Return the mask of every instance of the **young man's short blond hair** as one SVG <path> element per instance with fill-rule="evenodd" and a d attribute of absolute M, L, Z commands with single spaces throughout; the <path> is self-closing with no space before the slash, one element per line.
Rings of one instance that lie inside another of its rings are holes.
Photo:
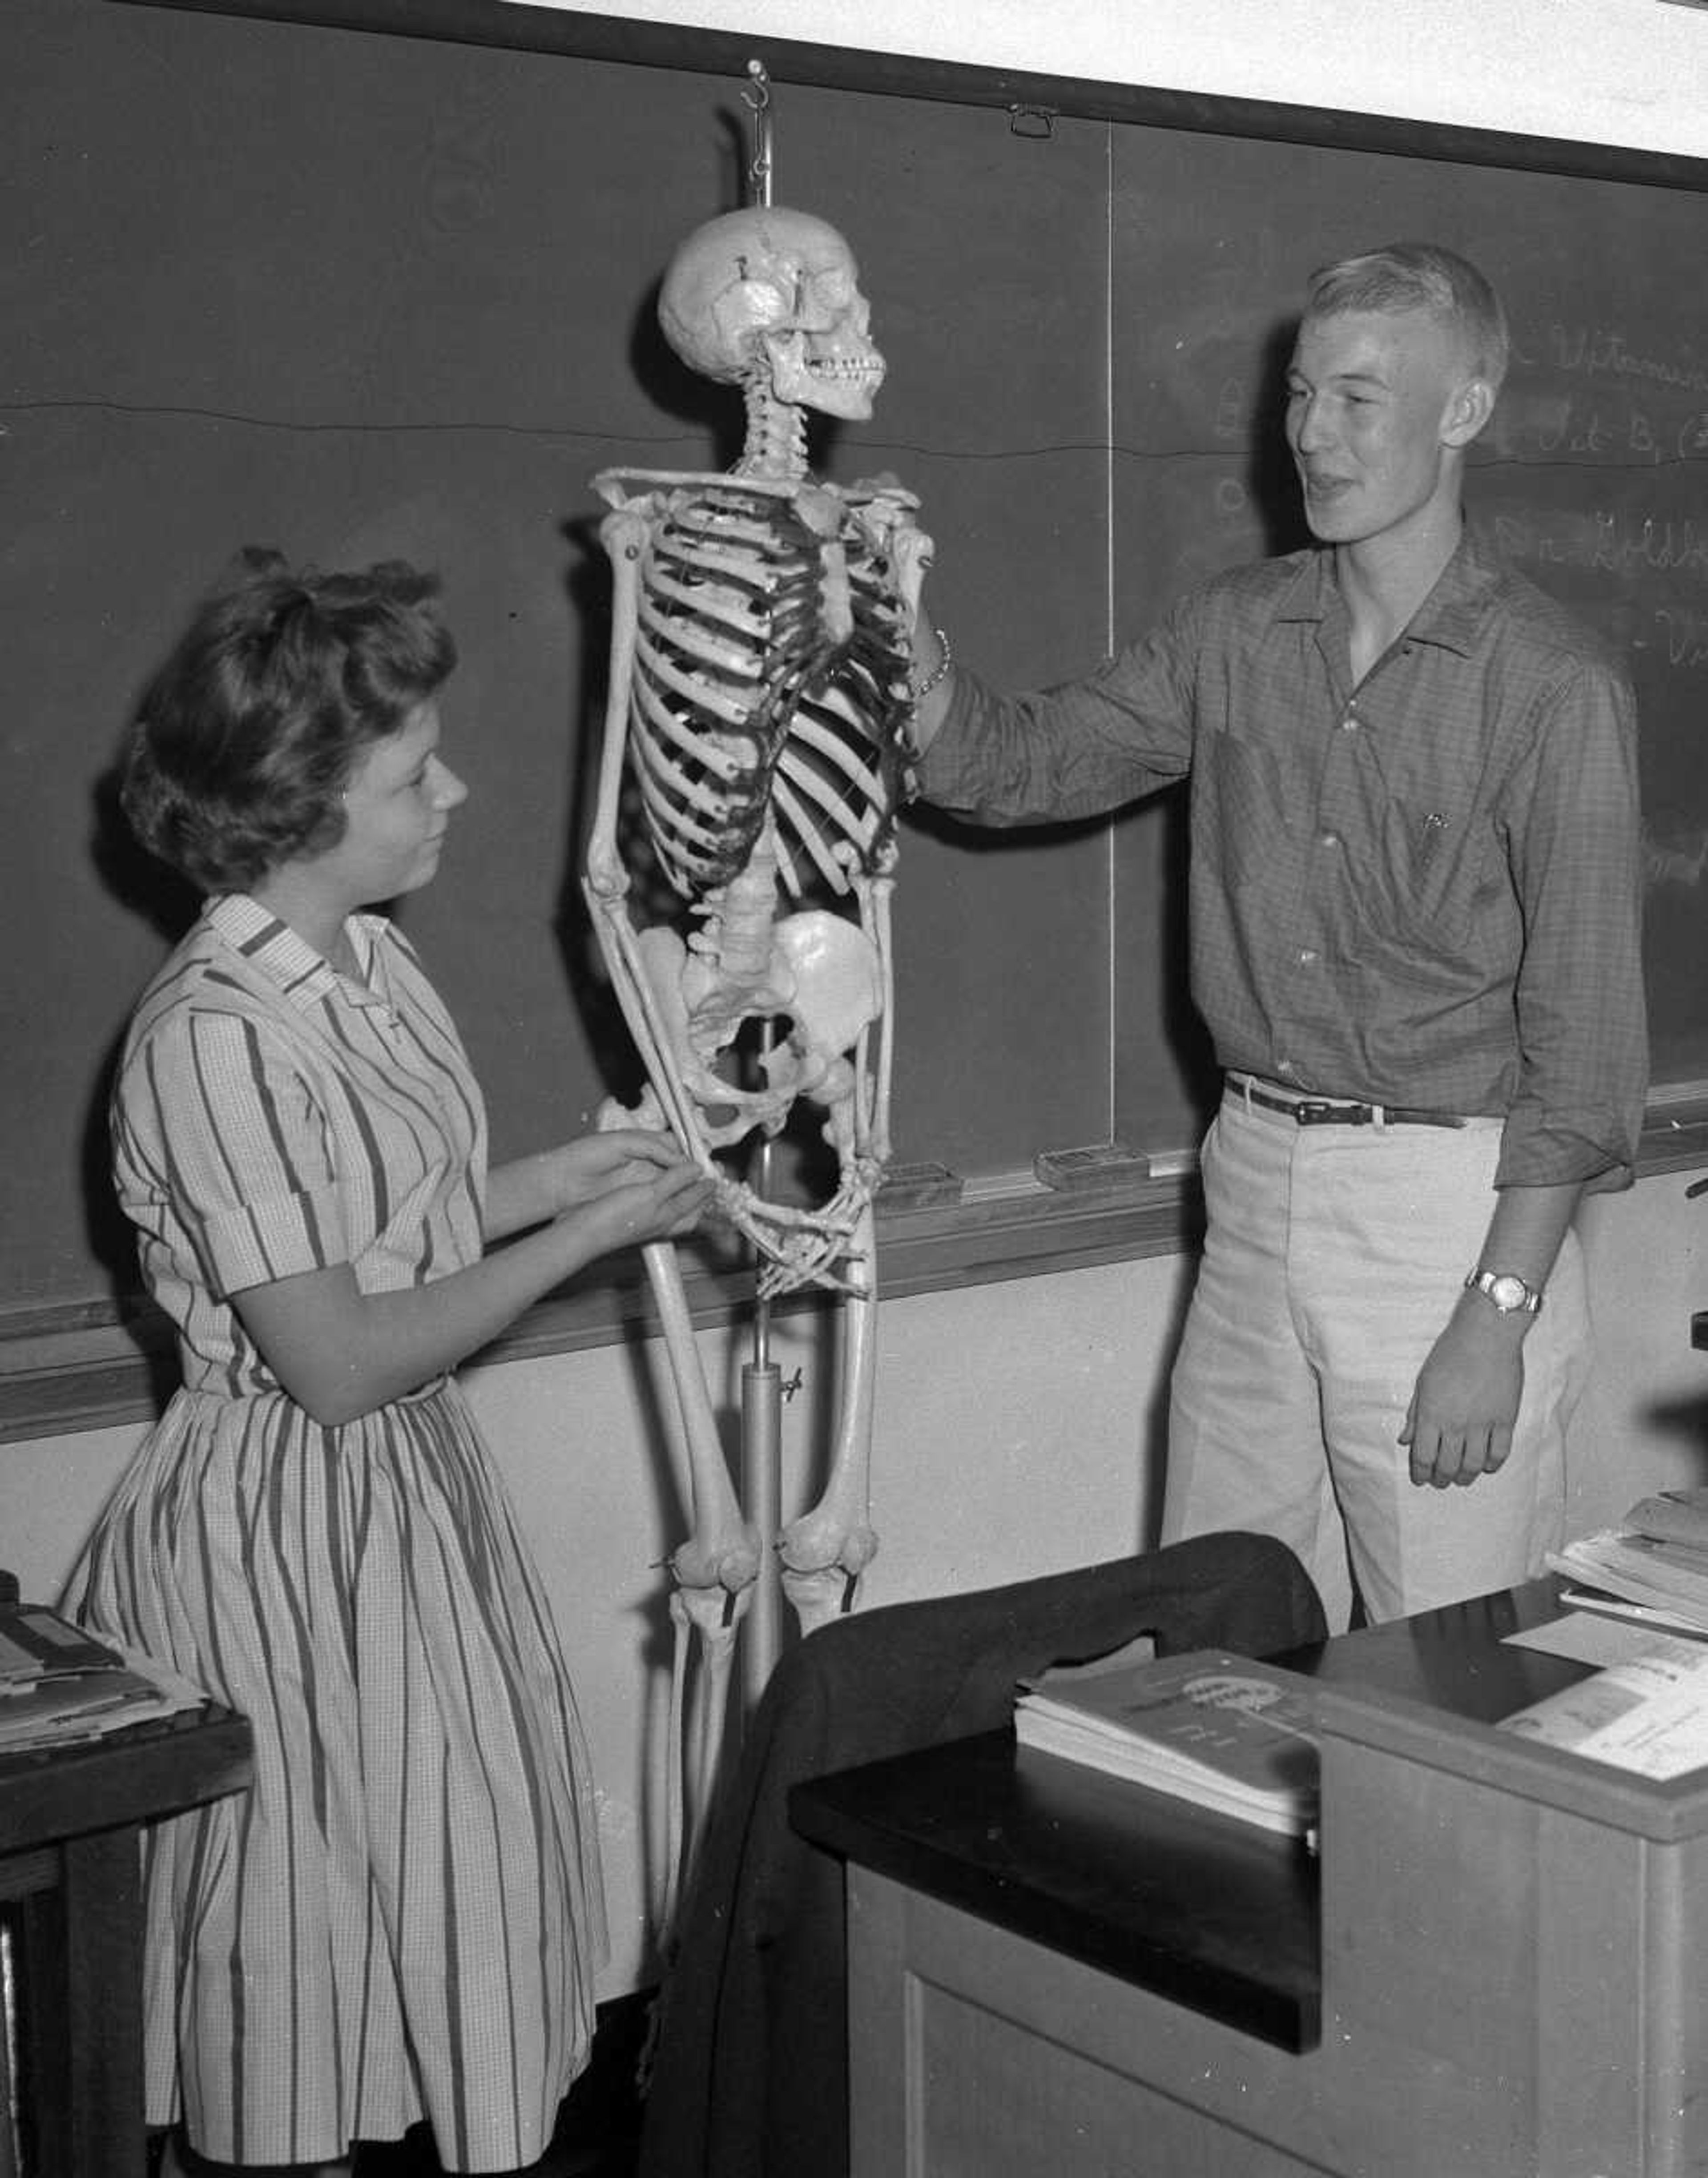
<path fill-rule="evenodd" d="M 1492 285 L 1476 267 L 1452 251 L 1431 244 L 1400 242 L 1347 257 L 1316 271 L 1307 284 L 1305 321 L 1356 311 L 1381 313 L 1422 310 L 1449 328 L 1459 343 L 1473 375 L 1486 382 L 1492 397 L 1498 394 L 1508 364 L 1509 337 L 1504 310 Z"/>

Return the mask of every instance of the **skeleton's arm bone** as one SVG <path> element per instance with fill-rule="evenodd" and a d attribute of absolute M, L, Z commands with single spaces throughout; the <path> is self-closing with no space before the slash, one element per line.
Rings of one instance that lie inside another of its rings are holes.
<path fill-rule="evenodd" d="M 862 925 L 870 930 L 881 967 L 882 987 L 874 1108 L 872 1122 L 870 1149 L 880 1168 L 888 1163 L 891 1148 L 890 1119 L 895 1023 L 895 999 L 892 905 L 895 880 L 886 871 L 872 878 L 861 890 Z"/>
<path fill-rule="evenodd" d="M 628 889 L 628 880 L 618 848 L 617 822 L 627 743 L 627 724 L 629 689 L 633 673 L 640 561 L 648 528 L 643 511 L 626 507 L 604 518 L 599 533 L 613 567 L 613 646 L 607 691 L 599 784 L 587 860 L 588 881 L 600 897 L 620 900 Z"/>
<path fill-rule="evenodd" d="M 601 945 L 623 1015 L 640 1053 L 652 1092 L 681 1151 L 705 1173 L 720 1178 L 687 1094 L 667 1058 L 666 1026 L 656 1015 L 634 933 L 621 899 L 609 900 L 594 891 L 589 881 L 586 889 Z M 599 1125 L 624 1124 L 610 1107 L 601 1107 Z"/>

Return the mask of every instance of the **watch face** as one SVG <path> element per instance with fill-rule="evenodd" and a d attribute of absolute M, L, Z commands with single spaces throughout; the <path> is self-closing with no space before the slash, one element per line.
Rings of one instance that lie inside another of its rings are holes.
<path fill-rule="evenodd" d="M 1524 1281 L 1514 1274 L 1499 1274 L 1491 1279 L 1486 1289 L 1489 1297 L 1499 1311 L 1508 1312 L 1522 1309 L 1529 1298 L 1529 1291 Z"/>

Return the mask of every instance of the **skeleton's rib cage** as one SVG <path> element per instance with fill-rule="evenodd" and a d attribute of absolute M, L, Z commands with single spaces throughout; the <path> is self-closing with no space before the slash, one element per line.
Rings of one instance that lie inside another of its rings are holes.
<path fill-rule="evenodd" d="M 678 893 L 691 901 L 737 875 L 751 856 L 768 815 L 775 821 L 778 882 L 797 900 L 819 884 L 840 895 L 855 872 L 885 869 L 892 859 L 895 813 L 907 796 L 908 629 L 901 624 L 889 547 L 895 521 L 916 502 L 900 492 L 849 492 L 733 478 L 709 483 L 703 478 L 653 498 L 642 562 L 630 704 L 630 758 L 658 858 Z M 608 499 L 643 474 L 617 471 L 596 480 Z"/>

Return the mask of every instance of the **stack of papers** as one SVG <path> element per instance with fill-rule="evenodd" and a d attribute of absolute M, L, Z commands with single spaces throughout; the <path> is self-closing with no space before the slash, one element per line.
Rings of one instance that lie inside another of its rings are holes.
<path fill-rule="evenodd" d="M 1307 1836 L 1317 1822 L 1319 1765 L 1309 1683 L 1247 1659 L 1208 1650 L 1073 1676 L 1023 1683 L 1015 1703 L 1015 1727 L 1019 1744 L 1092 1766 L 1274 1832 Z"/>
<path fill-rule="evenodd" d="M 1708 1648 L 1695 1639 L 1656 1634 L 1644 1636 L 1641 1652 L 1501 1721 L 1503 1729 L 1655 1779 L 1675 1778 L 1708 1764 Z"/>
<path fill-rule="evenodd" d="M 1605 1597 L 1614 1598 L 1651 1623 L 1708 1634 L 1708 1490 L 1689 1489 L 1655 1494 L 1634 1504 L 1619 1528 L 1596 1533 L 1571 1543 L 1547 1558 L 1549 1568 Z"/>
<path fill-rule="evenodd" d="M 44 1606 L 16 1605 L 0 1608 L 0 1754 L 62 1745 L 130 1727 L 138 1723 L 201 1706 L 208 1698 L 201 1689 L 151 1658 L 94 1638 Z"/>

